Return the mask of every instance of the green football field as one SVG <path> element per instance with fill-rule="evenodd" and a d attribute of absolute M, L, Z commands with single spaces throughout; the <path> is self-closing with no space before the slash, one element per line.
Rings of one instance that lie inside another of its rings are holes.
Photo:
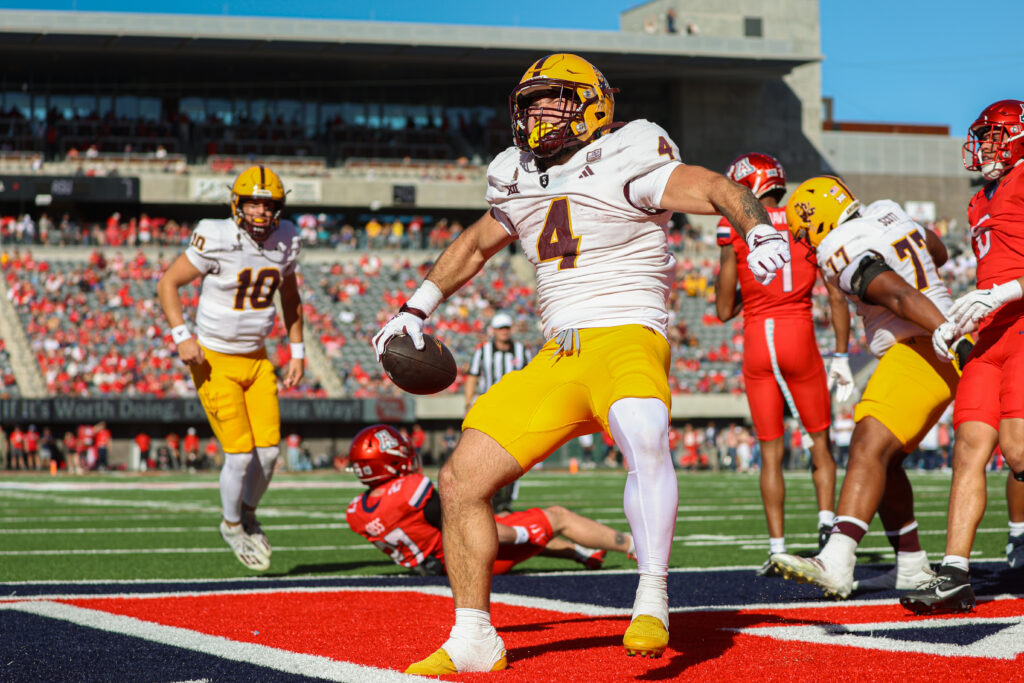
<path fill-rule="evenodd" d="M 0 482 L 0 582 L 73 581 L 90 580 L 235 578 L 255 575 L 238 563 L 218 534 L 220 508 L 216 474 L 128 475 L 77 476 L 8 476 Z M 403 571 L 380 551 L 349 530 L 344 521 L 346 505 L 364 489 L 349 474 L 328 472 L 308 474 L 277 473 L 258 514 L 274 546 L 273 566 L 265 575 L 290 577 L 391 574 Z M 679 473 L 680 503 L 671 567 L 758 567 L 767 555 L 767 539 L 756 474 L 712 473 Z M 572 475 L 556 470 L 529 473 L 522 482 L 517 508 L 560 504 L 621 530 L 629 529 L 622 510 L 623 472 L 595 471 Z M 933 563 L 942 558 L 949 474 L 912 472 L 921 540 Z M 790 551 L 804 552 L 816 547 L 816 507 L 809 473 L 787 473 L 787 540 Z M 1004 473 L 989 476 L 989 506 L 976 543 L 973 559 L 1002 560 L 1007 530 Z M 861 562 L 891 563 L 893 555 L 876 519 L 860 550 Z M 575 570 L 580 566 L 565 560 L 537 557 L 519 566 L 524 571 Z M 622 555 L 611 554 L 604 568 L 636 567 Z"/>

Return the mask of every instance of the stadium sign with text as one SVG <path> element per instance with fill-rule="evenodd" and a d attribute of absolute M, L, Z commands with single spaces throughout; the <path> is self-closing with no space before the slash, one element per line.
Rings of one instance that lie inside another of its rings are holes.
<path fill-rule="evenodd" d="M 6 424 L 36 422 L 50 424 L 77 424 L 103 421 L 113 424 L 136 423 L 177 423 L 205 421 L 205 414 L 198 399 L 161 399 L 148 397 L 72 398 L 55 397 L 43 399 L 7 399 L 0 402 L 0 422 Z M 404 398 L 382 399 L 280 399 L 281 422 L 304 424 L 328 423 L 337 424 L 353 424 L 382 421 L 412 421 L 414 417 L 414 401 Z"/>

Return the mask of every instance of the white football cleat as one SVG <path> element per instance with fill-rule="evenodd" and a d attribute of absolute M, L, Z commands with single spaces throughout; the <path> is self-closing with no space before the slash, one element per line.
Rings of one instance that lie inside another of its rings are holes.
<path fill-rule="evenodd" d="M 229 526 L 223 519 L 220 525 L 220 532 L 223 539 L 229 545 L 240 562 L 248 568 L 257 571 L 264 571 L 270 567 L 270 559 L 264 555 L 259 547 L 245 532 L 241 524 L 234 526 Z"/>
<path fill-rule="evenodd" d="M 921 551 L 919 555 L 914 553 L 914 557 L 906 559 L 902 564 L 898 562 L 896 567 L 882 574 L 860 581 L 853 581 L 853 590 L 873 591 L 890 590 L 915 590 L 934 579 L 937 575 L 931 568 L 925 552 Z"/>
<path fill-rule="evenodd" d="M 853 579 L 852 564 L 847 571 L 828 566 L 820 555 L 808 558 L 784 553 L 777 553 L 770 556 L 772 564 L 784 578 L 794 580 L 800 583 L 809 583 L 817 586 L 823 590 L 827 596 L 843 599 L 849 596 L 852 589 Z"/>
<path fill-rule="evenodd" d="M 268 538 L 263 531 L 259 522 L 256 518 L 254 510 L 250 511 L 243 507 L 241 518 L 242 522 L 242 527 L 256 545 L 262 554 L 269 560 L 272 554 L 272 548 Z"/>

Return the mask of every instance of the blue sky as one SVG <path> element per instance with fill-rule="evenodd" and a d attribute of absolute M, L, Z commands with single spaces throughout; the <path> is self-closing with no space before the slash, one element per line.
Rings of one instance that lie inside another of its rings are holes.
<path fill-rule="evenodd" d="M 950 0 L 915 1 L 911 0 L 822 0 L 823 95 L 834 97 L 836 120 L 922 123 L 950 125 L 952 134 L 962 136 L 978 112 L 998 99 L 1024 98 L 1024 44 L 1019 21 L 1020 0 L 993 1 L 980 4 Z M 305 0 L 293 4 L 263 0 L 179 0 L 168 6 L 122 0 L 0 0 L 0 8 L 149 12 L 153 11 L 246 16 L 276 16 L 485 25 L 617 30 L 620 12 L 641 3 L 629 0 L 589 0 L 585 2 L 516 3 L 461 0 L 428 3 L 421 0 Z"/>

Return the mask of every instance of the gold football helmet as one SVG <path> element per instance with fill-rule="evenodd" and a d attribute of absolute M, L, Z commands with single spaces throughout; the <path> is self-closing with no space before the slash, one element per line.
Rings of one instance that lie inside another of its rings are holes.
<path fill-rule="evenodd" d="M 809 179 L 800 184 L 792 193 L 786 207 L 786 215 L 789 228 L 795 239 L 806 239 L 812 247 L 816 248 L 830 231 L 853 216 L 860 209 L 860 203 L 841 179 L 833 176 L 817 176 Z"/>
<path fill-rule="evenodd" d="M 284 205 L 286 193 L 281 179 L 276 173 L 262 165 L 250 167 L 243 171 L 234 182 L 231 188 L 231 208 L 233 217 L 239 226 L 247 232 L 256 242 L 263 242 L 277 228 Z M 242 204 L 249 200 L 271 200 L 274 209 L 269 219 L 255 223 L 247 218 L 242 209 Z"/>
<path fill-rule="evenodd" d="M 542 158 L 553 156 L 565 149 L 590 143 L 613 120 L 615 91 L 598 69 L 579 56 L 561 53 L 546 56 L 532 64 L 510 96 L 510 112 L 515 146 Z M 563 107 L 533 105 L 543 97 L 566 100 Z M 540 119 L 531 130 L 528 124 L 530 118 Z"/>

